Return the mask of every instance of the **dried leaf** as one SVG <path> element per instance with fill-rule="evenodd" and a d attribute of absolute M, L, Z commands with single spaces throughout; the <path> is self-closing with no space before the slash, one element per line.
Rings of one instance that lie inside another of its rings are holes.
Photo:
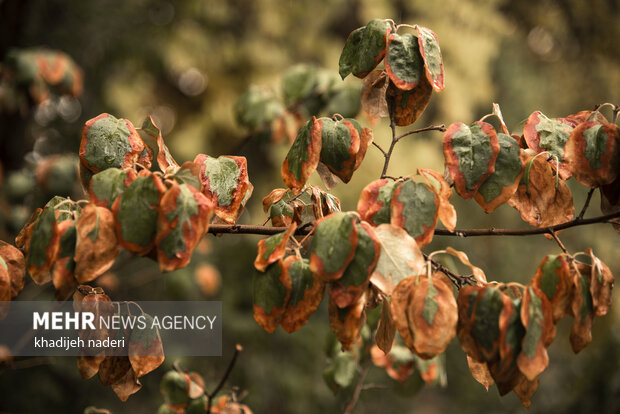
<path fill-rule="evenodd" d="M 546 227 L 564 223 L 571 220 L 574 215 L 574 206 L 571 192 L 566 183 L 558 179 L 550 163 L 543 157 L 538 156 L 531 159 L 526 163 L 525 171 L 516 192 L 507 202 L 513 207 L 519 211 L 522 219 L 533 226 L 540 227 Z"/>
<path fill-rule="evenodd" d="M 157 250 L 157 257 L 161 271 L 166 272 L 185 267 L 189 262 L 195 248 L 207 231 L 209 222 L 213 214 L 214 206 L 211 200 L 193 186 L 186 184 L 179 184 L 175 182 L 162 197 L 159 205 L 157 223 L 157 233 L 155 239 Z"/>
<path fill-rule="evenodd" d="M 242 212 L 242 208 L 247 200 L 251 196 L 253 188 L 249 180 L 247 169 L 247 162 L 245 157 L 231 156 L 222 156 L 215 158 L 202 154 L 198 154 L 193 161 L 201 166 L 201 170 L 200 175 L 203 187 L 203 193 L 215 204 L 215 213 L 220 219 L 229 224 L 234 224 Z"/>
<path fill-rule="evenodd" d="M 493 379 L 485 362 L 479 362 L 467 355 L 467 363 L 473 378 L 478 382 L 485 387 L 486 390 L 495 383 Z"/>
<path fill-rule="evenodd" d="M 279 188 L 273 190 L 266 196 L 262 199 L 263 210 L 266 214 L 269 211 L 271 206 L 281 200 L 284 196 L 289 190 L 287 189 Z"/>
<path fill-rule="evenodd" d="M 315 312 L 322 300 L 325 289 L 325 283 L 313 275 L 310 268 L 308 259 L 301 259 L 296 256 L 289 256 L 284 260 L 283 265 L 289 275 L 291 282 L 291 293 L 286 310 L 281 321 L 281 326 L 286 332 L 291 333 L 297 330 L 306 323 L 311 314 Z"/>
<path fill-rule="evenodd" d="M 576 180 L 585 185 L 593 188 L 612 183 L 616 178 L 620 169 L 620 130 L 617 125 L 606 122 L 602 123 L 595 121 L 586 121 L 577 126 L 570 135 L 565 148 L 565 156 L 569 168 Z"/>
<path fill-rule="evenodd" d="M 592 249 L 586 249 L 586 253 L 590 255 L 592 263 L 591 267 L 590 292 L 592 297 L 595 316 L 604 316 L 608 311 L 611 305 L 612 297 L 612 291 L 614 284 L 614 278 L 609 267 L 593 254 Z"/>
<path fill-rule="evenodd" d="M 308 121 L 300 130 L 287 155 L 282 165 L 281 174 L 286 185 L 297 194 L 305 184 L 311 174 L 317 167 L 320 157 L 322 141 L 321 134 L 321 128 L 319 120 L 314 117 Z"/>
<path fill-rule="evenodd" d="M 520 181 L 523 174 L 523 161 L 520 155 L 519 143 L 513 138 L 502 133 L 497 134 L 500 148 L 495 164 L 495 171 L 483 181 L 474 196 L 475 201 L 481 206 L 486 213 L 491 213 L 498 207 L 509 200 L 517 190 Z"/>
<path fill-rule="evenodd" d="M 569 263 L 564 255 L 548 255 L 543 259 L 531 281 L 530 285 L 540 289 L 551 303 L 553 322 L 556 323 L 565 315 L 570 312 L 573 289 L 573 284 L 570 267 Z"/>
<path fill-rule="evenodd" d="M 358 242 L 358 232 L 356 224 L 357 217 L 352 213 L 346 213 L 338 212 L 325 217 L 317 221 L 313 238 L 311 244 L 310 267 L 313 274 L 325 281 L 331 281 L 339 279 L 353 259 Z"/>
<path fill-rule="evenodd" d="M 364 80 L 361 92 L 361 101 L 362 109 L 372 124 L 379 118 L 384 118 L 389 116 L 389 111 L 386 96 L 389 83 L 389 78 L 384 70 L 372 70 Z"/>
<path fill-rule="evenodd" d="M 406 91 L 401 90 L 391 82 L 388 88 L 387 95 L 392 101 L 393 115 L 394 122 L 398 126 L 408 126 L 415 122 L 421 115 L 424 111 L 430 100 L 433 90 L 431 85 L 425 77 L 422 77 L 417 85 L 413 89 Z"/>
<path fill-rule="evenodd" d="M 20 250 L 5 242 L 0 240 L 0 258 L 2 259 L 4 266 L 10 277 L 10 298 L 16 297 L 23 288 L 25 280 L 25 259 L 23 254 Z"/>
<path fill-rule="evenodd" d="M 430 386 L 437 385 L 443 387 L 447 386 L 447 376 L 445 364 L 445 358 L 443 354 L 438 355 L 430 359 L 424 359 L 414 354 L 413 358 L 414 364 L 426 386 Z"/>
<path fill-rule="evenodd" d="M 345 308 L 339 308 L 331 299 L 328 303 L 328 308 L 330 327 L 332 331 L 340 342 L 342 346 L 343 351 L 350 349 L 352 345 L 358 342 L 361 336 L 361 331 L 366 319 L 365 307 L 366 299 L 365 294 L 360 297 L 357 303 Z"/>
<path fill-rule="evenodd" d="M 396 331 L 396 326 L 393 320 L 390 302 L 384 299 L 382 307 L 381 315 L 375 335 L 375 342 L 379 349 L 386 354 L 388 354 L 392 348 Z M 373 361 L 374 363 L 374 356 Z"/>
<path fill-rule="evenodd" d="M 140 132 L 147 135 L 152 139 L 156 141 L 158 148 L 157 160 L 159 168 L 164 174 L 175 173 L 179 166 L 172 156 L 169 150 L 165 144 L 160 130 L 155 123 L 151 116 L 147 116 L 142 125 Z M 150 164 L 146 168 L 150 168 Z"/>
<path fill-rule="evenodd" d="M 349 35 L 342 52 L 339 61 L 339 73 L 342 79 L 352 72 L 355 77 L 364 78 L 382 60 L 386 52 L 386 48 L 387 38 L 391 29 L 390 23 L 386 20 L 374 19 L 369 22 L 366 26 L 356 29 Z"/>
<path fill-rule="evenodd" d="M 392 312 L 395 324 L 401 336 L 405 341 L 406 345 L 417 355 L 425 359 L 433 358 L 443 352 L 456 333 L 457 319 L 457 305 L 453 295 L 451 285 L 441 273 L 435 273 L 430 276 L 415 276 L 401 281 L 394 291 L 392 297 Z M 413 279 L 412 283 L 408 279 Z"/>
<path fill-rule="evenodd" d="M 393 379 L 402 383 L 406 381 L 414 371 L 414 355 L 407 347 L 394 344 L 390 352 L 386 354 L 376 345 L 371 348 L 370 353 L 374 365 L 385 368 L 387 374 Z"/>
<path fill-rule="evenodd" d="M 294 223 L 284 232 L 282 232 L 261 240 L 258 243 L 257 252 L 257 256 L 254 262 L 254 265 L 257 270 L 264 272 L 268 266 L 284 258 L 285 253 L 288 242 L 291 236 L 294 234 L 297 227 L 296 223 Z"/>
<path fill-rule="evenodd" d="M 425 76 L 424 69 L 424 62 L 420 52 L 420 48 L 417 37 L 409 33 L 402 35 L 393 32 L 388 38 L 387 53 L 385 61 L 385 69 L 390 79 L 396 87 L 402 90 L 410 90 L 417 86 L 421 79 Z"/>
<path fill-rule="evenodd" d="M 106 208 L 97 206 L 93 203 L 89 203 L 82 209 L 82 213 L 76 223 L 76 228 L 77 232 L 74 259 L 76 264 L 75 269 L 75 277 L 79 283 L 85 283 L 93 280 L 107 271 L 113 264 L 115 259 L 119 252 L 120 248 L 116 234 L 114 217 L 111 211 Z"/>
<path fill-rule="evenodd" d="M 163 362 L 165 358 L 161 339 L 158 328 L 153 326 L 153 318 L 147 314 L 143 314 L 146 327 L 142 329 L 139 327 L 133 329 L 129 338 L 129 359 L 132 368 L 135 373 L 136 379 L 143 376 L 159 367 Z"/>
<path fill-rule="evenodd" d="M 503 308 L 502 294 L 499 290 L 489 286 L 465 286 L 459 290 L 457 302 L 458 308 L 458 318 L 457 333 L 461 346 L 467 355 L 479 362 L 487 362 L 496 360 L 499 354 L 500 340 L 500 314 Z"/>
<path fill-rule="evenodd" d="M 533 395 L 537 391 L 539 383 L 539 378 L 537 377 L 533 380 L 529 380 L 523 376 L 513 390 L 517 396 L 518 396 L 522 403 L 525 408 L 529 408 L 531 404 L 530 400 Z"/>
<path fill-rule="evenodd" d="M 126 119 L 118 119 L 108 113 L 104 113 L 86 122 L 83 129 L 79 152 L 81 163 L 92 172 L 96 173 L 111 168 L 125 168 L 132 167 L 138 160 L 145 149 L 145 145 L 132 123 Z M 147 169 L 151 165 L 145 165 Z"/>
<path fill-rule="evenodd" d="M 471 199 L 487 177 L 495 171 L 495 164 L 500 148 L 498 138 L 493 126 L 485 122 L 478 121 L 468 126 L 459 122 L 452 123 L 445 132 L 443 140 L 443 150 L 447 168 L 454 183 L 457 193 L 465 199 Z"/>
<path fill-rule="evenodd" d="M 390 208 L 391 224 L 405 229 L 416 241 L 419 247 L 422 248 L 429 244 L 432 240 L 437 221 L 440 201 L 436 193 L 430 189 L 424 184 L 407 179 L 399 185 L 393 193 Z"/>
<path fill-rule="evenodd" d="M 415 25 L 418 36 L 419 49 L 424 62 L 427 78 L 435 91 L 440 92 L 444 89 L 444 79 L 445 77 L 442 57 L 437 37 L 437 35 L 430 29 Z"/>
<path fill-rule="evenodd" d="M 470 268 L 474 277 L 479 284 L 483 285 L 487 283 L 486 277 L 483 270 L 471 264 L 466 253 L 456 250 L 451 247 L 446 247 L 446 253 L 450 254 L 458 259 L 466 266 Z"/>
<path fill-rule="evenodd" d="M 73 218 L 61 221 L 57 225 L 57 229 L 59 237 L 59 248 L 54 261 L 51 271 L 52 281 L 56 291 L 55 295 L 57 300 L 63 301 L 69 298 L 77 286 L 77 282 L 74 277 L 74 272 L 76 265 L 74 259 L 74 255 L 76 247 L 76 240 L 77 234 L 76 227 L 76 223 Z"/>
<path fill-rule="evenodd" d="M 402 280 L 414 275 L 423 274 L 425 267 L 425 263 L 423 255 L 415 241 L 405 230 L 390 224 L 382 224 L 375 229 L 375 233 L 381 245 L 381 252 L 374 273 L 371 275 L 370 282 L 378 288 L 386 295 L 391 295 L 395 286 L 399 284 Z"/>

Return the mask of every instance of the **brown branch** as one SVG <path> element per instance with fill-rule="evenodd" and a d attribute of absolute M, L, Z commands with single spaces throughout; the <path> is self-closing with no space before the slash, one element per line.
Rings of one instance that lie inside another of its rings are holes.
<path fill-rule="evenodd" d="M 486 236 L 521 236 L 547 234 L 551 231 L 557 231 L 579 226 L 601 223 L 607 223 L 613 219 L 620 218 L 620 212 L 616 212 L 611 214 L 585 219 L 576 219 L 560 224 L 552 226 L 539 228 L 519 229 L 498 229 L 494 228 L 484 229 L 456 229 L 452 231 L 441 229 L 435 229 L 434 234 L 437 236 L 452 236 L 463 237 Z M 210 224 L 208 232 L 212 234 L 241 234 L 274 235 L 286 231 L 287 227 L 283 226 L 275 227 L 269 227 L 254 225 L 234 225 Z M 314 227 L 309 223 L 296 230 L 295 235 L 307 235 Z"/>
<path fill-rule="evenodd" d="M 554 239 L 565 255 L 571 256 L 570 255 L 568 251 L 561 241 L 557 235 L 555 231 L 550 231 L 549 233 Z"/>
<path fill-rule="evenodd" d="M 393 112 L 390 108 L 390 126 L 391 130 L 392 138 L 389 149 L 385 155 L 385 160 L 380 179 L 381 178 L 385 178 L 387 173 L 388 166 L 391 159 L 392 153 L 397 142 L 396 135 L 396 126 L 394 122 L 394 119 L 392 115 Z"/>
<path fill-rule="evenodd" d="M 353 395 L 349 403 L 344 410 L 343 414 L 351 414 L 359 398 L 364 385 L 364 381 L 370 368 L 370 364 L 366 363 L 361 373 Z"/>
<path fill-rule="evenodd" d="M 237 344 L 235 348 L 234 354 L 227 368 L 227 369 L 216 388 L 211 393 L 207 393 L 207 401 L 208 399 L 206 413 L 210 413 L 213 399 L 221 389 L 228 378 L 236 362 L 237 358 L 239 354 L 243 349 L 241 345 Z"/>
<path fill-rule="evenodd" d="M 384 157 L 387 157 L 387 154 L 385 150 L 378 144 L 373 140 L 372 145 L 373 145 L 380 150 Z"/>
<path fill-rule="evenodd" d="M 587 197 L 583 207 L 580 213 L 577 218 L 579 220 L 583 219 L 583 215 L 584 216 L 586 211 L 588 208 L 592 197 L 595 190 L 595 188 L 591 188 L 593 189 L 590 189 L 587 195 Z"/>
<path fill-rule="evenodd" d="M 434 260 L 424 253 L 423 254 L 425 260 L 430 261 L 434 270 L 445 274 L 455 286 L 459 289 L 468 284 L 476 284 L 473 280 L 473 275 L 459 275 L 451 271 L 446 267 Z"/>
<path fill-rule="evenodd" d="M 400 135 L 395 138 L 397 142 L 401 140 L 403 138 L 410 135 L 423 132 L 430 131 L 435 131 L 433 130 L 444 132 L 446 131 L 446 128 L 444 124 L 439 125 L 429 126 L 427 127 L 418 129 L 407 132 Z"/>

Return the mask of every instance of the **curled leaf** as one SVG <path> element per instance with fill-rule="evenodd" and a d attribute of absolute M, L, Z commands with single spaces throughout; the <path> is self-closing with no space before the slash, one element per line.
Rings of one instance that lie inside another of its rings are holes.
<path fill-rule="evenodd" d="M 254 262 L 254 265 L 257 270 L 264 272 L 268 266 L 284 258 L 285 253 L 288 241 L 295 231 L 297 227 L 296 223 L 293 223 L 286 231 L 274 235 L 259 241 L 257 249 L 257 256 Z"/>
<path fill-rule="evenodd" d="M 451 247 L 446 247 L 446 253 L 450 254 L 458 259 L 466 266 L 470 268 L 474 277 L 479 284 L 483 285 L 487 283 L 486 277 L 482 269 L 475 266 L 470 262 L 466 253 L 456 250 Z"/>
<path fill-rule="evenodd" d="M 418 39 L 414 35 L 409 33 L 402 36 L 396 33 L 391 33 L 388 39 L 387 52 L 385 63 L 385 69 L 390 79 L 396 87 L 402 90 L 410 90 L 417 86 L 421 78 L 425 76 L 424 69 L 424 62 L 419 50 Z"/>
<path fill-rule="evenodd" d="M 424 184 L 415 182 L 408 179 L 403 182 L 397 187 L 392 196 L 390 207 L 391 224 L 404 228 L 416 241 L 421 249 L 429 244 L 432 240 L 437 221 L 440 201 L 438 195 Z"/>
<path fill-rule="evenodd" d="M 488 392 L 489 387 L 493 385 L 494 381 L 485 362 L 479 362 L 467 355 L 467 363 L 473 378 L 482 385 L 484 386 Z"/>
<path fill-rule="evenodd" d="M 372 70 L 364 80 L 361 92 L 361 103 L 362 109 L 372 124 L 379 118 L 384 118 L 389 116 L 388 104 L 386 98 L 387 90 L 390 82 L 386 72 L 382 70 Z"/>
<path fill-rule="evenodd" d="M 604 316 L 608 311 L 611 305 L 612 297 L 612 291 L 614 284 L 614 278 L 609 267 L 593 254 L 591 249 L 586 249 L 586 253 L 590 255 L 592 263 L 591 266 L 590 291 L 592 297 L 595 316 Z"/>
<path fill-rule="evenodd" d="M 566 256 L 562 255 L 548 255 L 543 259 L 530 283 L 533 286 L 541 290 L 551 303 L 553 319 L 555 324 L 566 314 L 570 312 L 573 290 L 573 285 L 570 266 Z"/>
<path fill-rule="evenodd" d="M 393 117 L 394 121 L 397 126 L 407 126 L 412 124 L 421 116 L 429 102 L 433 91 L 431 84 L 425 77 L 422 77 L 417 85 L 413 89 L 405 91 L 401 90 L 392 83 L 388 86 L 387 95 L 392 101 Z"/>
<path fill-rule="evenodd" d="M 334 121 L 329 118 L 320 118 L 319 124 L 322 141 L 320 155 L 320 161 L 326 165 L 330 171 L 341 179 L 345 183 L 349 182 L 355 169 L 357 154 L 360 148 L 360 135 L 352 122 L 348 120 L 342 120 Z"/>
<path fill-rule="evenodd" d="M 339 61 L 339 73 L 342 79 L 343 79 L 351 73 L 356 77 L 363 78 L 382 60 L 386 52 L 386 47 L 387 37 L 391 29 L 390 23 L 386 20 L 374 19 L 369 22 L 366 26 L 356 29 L 349 35 L 342 52 Z"/>
<path fill-rule="evenodd" d="M 418 169 L 418 173 L 426 180 L 428 188 L 435 192 L 439 200 L 438 217 L 447 230 L 453 231 L 456 226 L 457 217 L 455 207 L 448 201 L 452 194 L 451 188 L 442 175 L 435 171 L 430 169 Z"/>
<path fill-rule="evenodd" d="M 441 92 L 444 88 L 444 80 L 445 76 L 444 72 L 443 61 L 438 41 L 437 36 L 433 31 L 427 28 L 415 25 L 418 36 L 418 40 L 420 53 L 424 61 L 424 65 L 428 81 L 437 92 Z"/>
<path fill-rule="evenodd" d="M 332 331 L 340 342 L 342 346 L 342 350 L 349 350 L 351 346 L 359 341 L 361 336 L 361 331 L 366 319 L 365 307 L 366 299 L 365 293 L 359 298 L 357 302 L 350 306 L 345 308 L 339 308 L 331 299 L 328 304 L 328 308 L 330 327 Z"/>
<path fill-rule="evenodd" d="M 10 244 L 0 240 L 0 257 L 4 264 L 5 269 L 10 277 L 10 298 L 16 297 L 23 288 L 25 280 L 25 259 L 23 253 L 18 249 Z"/>
<path fill-rule="evenodd" d="M 362 220 L 366 221 L 375 226 L 385 223 L 390 223 L 391 218 L 390 213 L 390 205 L 394 191 L 402 183 L 387 179 L 380 179 L 372 182 L 363 189 L 357 206 L 357 210 Z"/>
<path fill-rule="evenodd" d="M 389 301 L 385 300 L 383 302 L 381 315 L 375 335 L 375 342 L 377 347 L 386 354 L 388 354 L 392 348 L 396 331 L 396 327 L 391 312 L 391 306 Z M 373 355 L 373 363 L 374 361 L 376 366 L 377 364 Z"/>
<path fill-rule="evenodd" d="M 247 162 L 245 157 L 231 156 L 222 156 L 215 158 L 202 154 L 198 154 L 193 161 L 201 166 L 200 175 L 203 187 L 203 193 L 215 204 L 215 215 L 228 224 L 234 224 L 241 213 L 242 208 L 247 200 L 251 195 L 253 188 L 249 180 L 247 169 Z"/>
<path fill-rule="evenodd" d="M 321 123 L 314 117 L 309 121 L 300 129 L 283 163 L 281 171 L 282 177 L 286 185 L 297 194 L 305 184 L 311 174 L 317 167 L 320 157 L 322 141 L 321 134 Z"/>
<path fill-rule="evenodd" d="M 591 332 L 594 316 L 593 300 L 590 291 L 590 286 L 591 266 L 579 263 L 574 265 L 572 270 L 573 288 L 573 299 L 571 305 L 571 309 L 574 319 L 569 338 L 574 353 L 578 353 L 592 341 L 592 336 Z"/>

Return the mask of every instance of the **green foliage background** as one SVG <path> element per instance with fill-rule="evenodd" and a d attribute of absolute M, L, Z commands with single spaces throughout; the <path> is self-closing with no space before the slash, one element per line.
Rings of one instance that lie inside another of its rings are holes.
<path fill-rule="evenodd" d="M 293 64 L 306 62 L 337 70 L 338 57 L 348 33 L 373 18 L 392 18 L 398 23 L 419 24 L 433 29 L 439 37 L 446 69 L 446 90 L 433 96 L 426 113 L 413 127 L 458 121 L 469 123 L 491 111 L 491 102 L 499 102 L 510 130 L 519 133 L 527 116 L 536 109 L 554 117 L 589 109 L 600 102 L 620 103 L 620 3 L 616 0 L 507 1 L 499 0 L 390 1 L 386 0 L 178 0 L 88 1 L 68 0 L 0 0 L 0 57 L 11 47 L 47 46 L 68 52 L 85 71 L 85 91 L 80 100 L 80 115 L 70 122 L 60 116 L 59 108 L 36 112 L 21 120 L 23 148 L 8 156 L 16 162 L 36 143 L 40 155 L 63 150 L 77 152 L 82 122 L 105 111 L 139 124 L 148 113 L 156 118 L 176 159 L 184 162 L 200 152 L 214 156 L 234 153 L 248 157 L 250 179 L 257 188 L 240 222 L 257 225 L 265 220 L 259 202 L 271 189 L 283 186 L 279 170 L 288 146 L 272 143 L 260 136 L 248 138 L 247 132 L 235 124 L 232 108 L 237 98 L 253 83 L 278 88 L 281 74 Z M 209 384 L 217 383 L 237 342 L 245 347 L 229 382 L 248 394 L 243 401 L 257 413 L 282 412 L 306 413 L 339 412 L 342 403 L 324 384 L 321 375 L 325 362 L 324 344 L 329 328 L 325 303 L 300 331 L 290 336 L 281 330 L 269 336 L 252 319 L 251 276 L 257 236 L 209 237 L 213 250 L 196 258 L 189 268 L 161 276 L 155 263 L 142 259 L 118 258 L 126 263 L 116 272 L 121 285 L 109 292 L 112 299 L 215 299 L 224 303 L 224 358 L 181 358 L 181 366 L 201 372 Z M 593 343 L 576 357 L 568 346 L 569 322 L 563 321 L 550 352 L 551 363 L 528 412 L 614 412 L 620 404 L 620 312 L 616 302 L 610 315 L 596 322 Z M 175 358 L 169 357 L 161 368 L 143 378 L 143 389 L 123 404 L 95 379 L 81 381 L 73 358 L 56 358 L 48 363 L 0 372 L 0 412 L 81 412 L 90 404 L 116 412 L 153 413 L 162 401 L 157 383 Z M 391 389 L 374 388 L 363 393 L 356 413 L 384 412 L 525 412 L 514 394 L 500 399 L 495 388 L 487 392 L 471 378 L 456 340 L 448 350 L 448 387 L 401 395 Z M 528 281 L 544 254 L 559 252 L 556 245 L 543 237 L 466 239 L 436 238 L 427 252 L 448 245 L 467 252 L 473 263 L 483 268 L 489 279 Z M 442 170 L 441 133 L 432 132 L 400 143 L 389 174 L 408 175 L 423 167 Z M 607 225 L 563 231 L 560 236 L 571 252 L 589 247 L 619 275 L 618 235 Z M 507 204 L 488 216 L 473 202 L 454 198 L 459 227 L 527 227 Z M 343 209 L 354 209 L 362 187 L 380 175 L 382 155 L 371 149 L 349 185 L 340 184 L 333 192 L 341 198 Z M 201 295 L 192 272 L 200 261 L 216 265 L 222 276 L 222 287 L 214 297 Z M 44 291 L 29 284 L 20 299 L 52 297 L 51 287 Z M 386 121 L 374 126 L 376 141 L 387 144 L 389 129 Z M 380 369 L 373 370 L 367 382 L 380 385 L 393 384 Z M 577 211 L 583 204 L 586 190 L 571 180 Z M 589 215 L 599 214 L 598 194 L 594 197 Z M 5 132 L 1 139 L 20 139 Z"/>

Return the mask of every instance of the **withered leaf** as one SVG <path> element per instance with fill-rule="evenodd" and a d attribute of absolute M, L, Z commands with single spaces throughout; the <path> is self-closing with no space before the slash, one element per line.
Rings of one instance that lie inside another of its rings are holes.
<path fill-rule="evenodd" d="M 292 286 L 292 282 L 288 270 L 284 265 L 281 259 L 276 262 L 268 266 L 265 272 L 255 271 L 253 281 L 253 302 L 254 318 L 259 325 L 269 333 L 274 332 L 284 315 L 291 296 Z"/>
<path fill-rule="evenodd" d="M 364 80 L 361 92 L 361 101 L 362 109 L 372 124 L 379 118 L 388 117 L 389 113 L 386 95 L 389 84 L 389 78 L 384 70 L 372 70 Z"/>
<path fill-rule="evenodd" d="M 401 90 L 391 82 L 388 88 L 387 93 L 388 98 L 392 100 L 393 114 L 393 118 L 396 125 L 401 126 L 407 126 L 412 124 L 421 116 L 429 102 L 433 91 L 431 83 L 423 76 L 417 85 L 413 89 L 406 91 Z"/>
<path fill-rule="evenodd" d="M 385 298 L 382 305 L 382 310 L 381 315 L 375 335 L 375 342 L 380 350 L 387 354 L 390 352 L 395 338 L 396 329 L 391 312 L 391 305 Z"/>
<path fill-rule="evenodd" d="M 85 283 L 93 280 L 105 272 L 112 266 L 120 248 L 116 234 L 114 217 L 111 211 L 106 208 L 97 206 L 93 203 L 89 203 L 82 209 L 82 213 L 76 223 L 77 236 L 76 240 L 74 260 L 76 264 L 75 269 L 75 277 L 79 283 Z"/>
<path fill-rule="evenodd" d="M 364 325 L 366 318 L 365 306 L 366 296 L 364 293 L 359 299 L 357 303 L 345 308 L 340 308 L 331 300 L 329 301 L 328 308 L 330 327 L 332 331 L 340 342 L 342 346 L 342 350 L 349 350 L 351 346 L 359 341 L 361 336 L 361 331 Z"/>
<path fill-rule="evenodd" d="M 268 266 L 284 258 L 285 253 L 288 241 L 295 232 L 298 224 L 294 223 L 284 232 L 282 232 L 261 240 L 258 243 L 257 252 L 257 256 L 254 262 L 254 265 L 257 270 L 264 272 Z"/>
<path fill-rule="evenodd" d="M 281 326 L 286 332 L 291 333 L 295 331 L 305 324 L 312 313 L 314 313 L 322 301 L 325 289 L 325 283 L 313 275 L 310 270 L 309 261 L 295 256 L 289 256 L 284 260 L 283 265 L 289 275 L 291 282 L 291 293 L 288 301 L 287 306 L 281 321 Z"/>
<path fill-rule="evenodd" d="M 591 258 L 592 263 L 591 266 L 590 292 L 592 297 L 595 316 L 604 316 L 608 311 L 611 305 L 612 297 L 612 291 L 614 284 L 614 278 L 609 267 L 593 254 L 592 250 L 588 248 L 586 252 Z"/>
<path fill-rule="evenodd" d="M 573 284 L 570 267 L 569 263 L 565 255 L 548 255 L 543 259 L 530 283 L 533 286 L 541 290 L 546 296 L 551 303 L 553 319 L 555 324 L 565 315 L 570 311 L 573 289 Z"/>
<path fill-rule="evenodd" d="M 0 240 L 0 258 L 2 259 L 10 277 L 10 297 L 13 298 L 17 296 L 24 286 L 25 276 L 25 259 L 23 253 L 18 249 L 10 244 Z"/>
<path fill-rule="evenodd" d="M 327 281 L 337 280 L 341 277 L 349 264 L 353 260 L 358 242 L 358 232 L 356 224 L 357 216 L 353 213 L 337 212 L 323 218 L 316 222 L 315 232 L 311 243 L 310 270 L 321 279 Z"/>
<path fill-rule="evenodd" d="M 479 362 L 467 355 L 467 363 L 473 378 L 482 385 L 484 386 L 488 392 L 489 387 L 493 385 L 494 381 L 485 362 Z"/>

